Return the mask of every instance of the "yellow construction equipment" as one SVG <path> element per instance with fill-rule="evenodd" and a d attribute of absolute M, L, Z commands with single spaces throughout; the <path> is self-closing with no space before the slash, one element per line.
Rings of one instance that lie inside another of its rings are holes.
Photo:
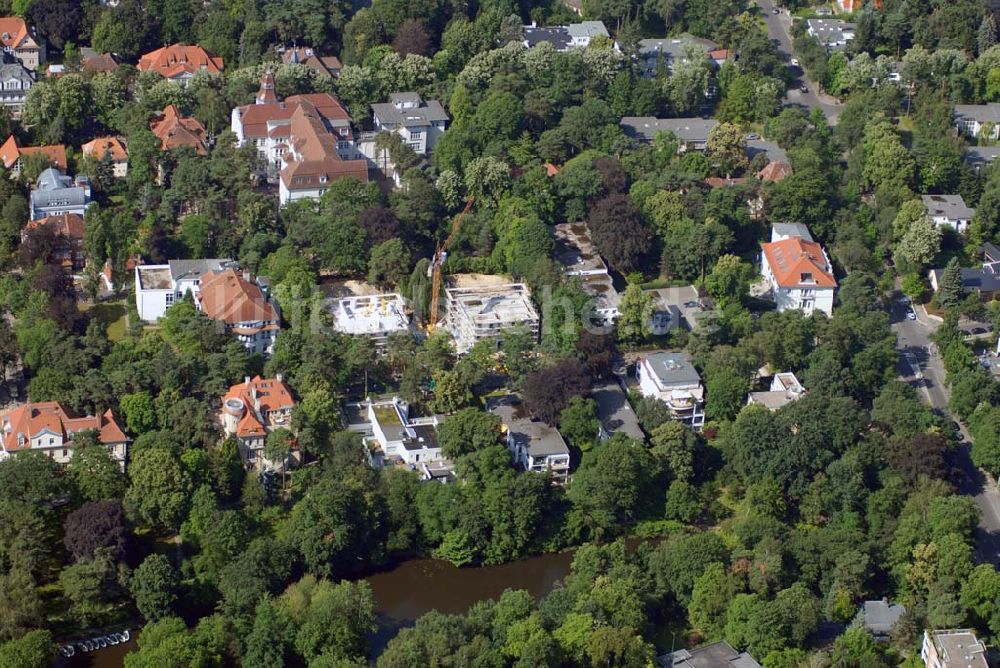
<path fill-rule="evenodd" d="M 431 262 L 430 272 L 431 276 L 431 299 L 427 323 L 427 333 L 432 333 L 437 325 L 440 302 L 441 277 L 442 265 L 446 258 L 448 250 L 459 232 L 464 219 L 473 206 L 474 198 L 469 197 L 463 210 L 454 218 L 449 235 L 443 244 L 438 244 Z"/>

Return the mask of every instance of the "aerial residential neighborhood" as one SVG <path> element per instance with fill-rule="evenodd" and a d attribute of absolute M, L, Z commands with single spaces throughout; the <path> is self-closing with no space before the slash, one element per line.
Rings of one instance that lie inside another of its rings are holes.
<path fill-rule="evenodd" d="M 650 1 L 532 0 L 520 3 L 319 2 L 315 0 L 0 0 L 0 668 L 459 667 L 522 668 L 983 668 L 1000 662 L 1000 6 L 985 0 L 688 0 Z"/>

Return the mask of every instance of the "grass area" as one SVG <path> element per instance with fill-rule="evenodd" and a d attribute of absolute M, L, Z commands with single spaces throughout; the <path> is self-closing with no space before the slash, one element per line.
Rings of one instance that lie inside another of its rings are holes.
<path fill-rule="evenodd" d="M 108 338 L 113 342 L 121 340 L 125 337 L 127 329 L 127 309 L 124 303 L 120 302 L 96 304 L 88 309 L 91 315 L 104 325 Z"/>

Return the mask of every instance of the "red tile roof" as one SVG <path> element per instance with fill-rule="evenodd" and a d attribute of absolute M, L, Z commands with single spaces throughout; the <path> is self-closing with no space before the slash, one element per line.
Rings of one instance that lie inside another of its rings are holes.
<path fill-rule="evenodd" d="M 99 160 L 104 158 L 105 155 L 110 153 L 111 161 L 118 162 L 126 161 L 128 157 L 127 151 L 122 140 L 117 137 L 111 136 L 98 137 L 85 144 L 81 147 L 82 154 L 86 157 L 90 156 Z"/>
<path fill-rule="evenodd" d="M 74 241 L 82 242 L 85 234 L 85 229 L 84 218 L 78 214 L 72 213 L 63 213 L 65 214 L 56 215 L 30 221 L 22 230 L 22 235 L 33 230 L 41 228 L 49 228 L 54 234 L 62 236 Z"/>
<path fill-rule="evenodd" d="M 79 418 L 72 418 L 58 402 L 39 402 L 22 406 L 0 414 L 0 440 L 5 451 L 12 452 L 30 449 L 30 439 L 46 431 L 70 441 L 74 433 L 87 430 L 97 430 L 99 442 L 107 445 L 128 442 L 128 438 L 115 420 L 113 413 L 109 410 L 100 416 L 90 416 Z M 24 444 L 19 444 L 19 434 L 24 437 Z"/>
<path fill-rule="evenodd" d="M 276 308 L 267 300 L 258 286 L 232 267 L 219 272 L 211 272 L 202 279 L 198 300 L 202 310 L 207 316 L 215 320 L 220 320 L 230 325 L 236 325 L 241 323 L 278 321 L 279 317 Z M 259 327 L 243 328 L 237 333 L 253 333 L 267 329 L 275 329 L 277 325 L 270 326 L 266 325 Z"/>
<path fill-rule="evenodd" d="M 200 45 L 186 45 L 178 43 L 161 48 L 146 54 L 141 57 L 137 66 L 140 71 L 153 71 L 168 79 L 186 73 L 193 74 L 199 71 L 204 71 L 215 74 L 220 73 L 223 69 L 224 65 L 222 57 L 210 56 Z"/>
<path fill-rule="evenodd" d="M 0 17 L 0 42 L 6 47 L 13 49 L 34 46 L 38 46 L 34 39 L 31 38 L 26 22 L 21 17 L 11 17 Z M 24 44 L 27 40 L 28 44 Z"/>
<path fill-rule="evenodd" d="M 704 182 L 710 187 L 713 188 L 727 187 L 745 184 L 748 180 L 745 178 L 733 178 L 711 177 L 707 177 Z"/>
<path fill-rule="evenodd" d="M 836 282 L 821 245 L 815 242 L 809 242 L 797 237 L 793 237 L 781 241 L 760 244 L 778 286 L 785 288 L 810 287 L 836 287 Z M 804 280 L 808 275 L 812 280 Z"/>
<path fill-rule="evenodd" d="M 67 170 L 67 159 L 65 145 L 50 145 L 34 147 L 21 147 L 14 135 L 10 135 L 0 148 L 0 158 L 3 162 L 5 168 L 10 169 L 17 163 L 18 159 L 31 155 L 40 154 L 47 156 L 52 165 L 63 171 Z"/>
<path fill-rule="evenodd" d="M 284 157 L 285 165 L 281 172 L 281 180 L 289 191 L 318 189 L 335 180 L 342 178 L 355 178 L 366 183 L 369 177 L 366 160 L 342 160 L 337 151 L 338 136 L 328 131 L 324 118 L 310 98 L 315 96 L 297 96 L 301 101 L 290 118 L 290 144 L 293 148 Z"/>
<path fill-rule="evenodd" d="M 756 175 L 760 181 L 777 182 L 782 180 L 792 174 L 792 168 L 790 164 L 783 162 L 777 162 L 773 161 L 768 163 L 765 167 L 758 171 Z"/>
<path fill-rule="evenodd" d="M 154 117 L 151 121 L 150 129 L 161 141 L 161 148 L 166 151 L 185 146 L 193 147 L 200 155 L 207 155 L 207 132 L 202 124 L 195 118 L 181 116 L 174 105 L 168 105 L 161 114 Z"/>
<path fill-rule="evenodd" d="M 239 399 L 246 409 L 237 426 L 237 436 L 244 437 L 266 434 L 266 427 L 257 416 L 257 411 L 266 419 L 267 414 L 274 411 L 289 411 L 295 406 L 295 402 L 286 384 L 280 379 L 263 379 L 259 375 L 231 387 L 222 398 L 224 412 L 227 399 Z"/>

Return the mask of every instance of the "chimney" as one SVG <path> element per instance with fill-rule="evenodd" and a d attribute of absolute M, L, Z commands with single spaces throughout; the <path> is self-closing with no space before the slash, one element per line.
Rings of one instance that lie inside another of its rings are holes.
<path fill-rule="evenodd" d="M 245 376 L 245 378 L 244 382 L 245 386 L 249 386 L 251 378 L 249 377 L 251 376 Z"/>
<path fill-rule="evenodd" d="M 283 382 L 283 375 L 282 373 L 278 373 L 277 372 L 276 377 L 277 382 Z"/>
<path fill-rule="evenodd" d="M 251 282 L 251 274 L 249 270 L 245 269 L 244 268 L 242 275 L 244 281 L 248 283 Z"/>

